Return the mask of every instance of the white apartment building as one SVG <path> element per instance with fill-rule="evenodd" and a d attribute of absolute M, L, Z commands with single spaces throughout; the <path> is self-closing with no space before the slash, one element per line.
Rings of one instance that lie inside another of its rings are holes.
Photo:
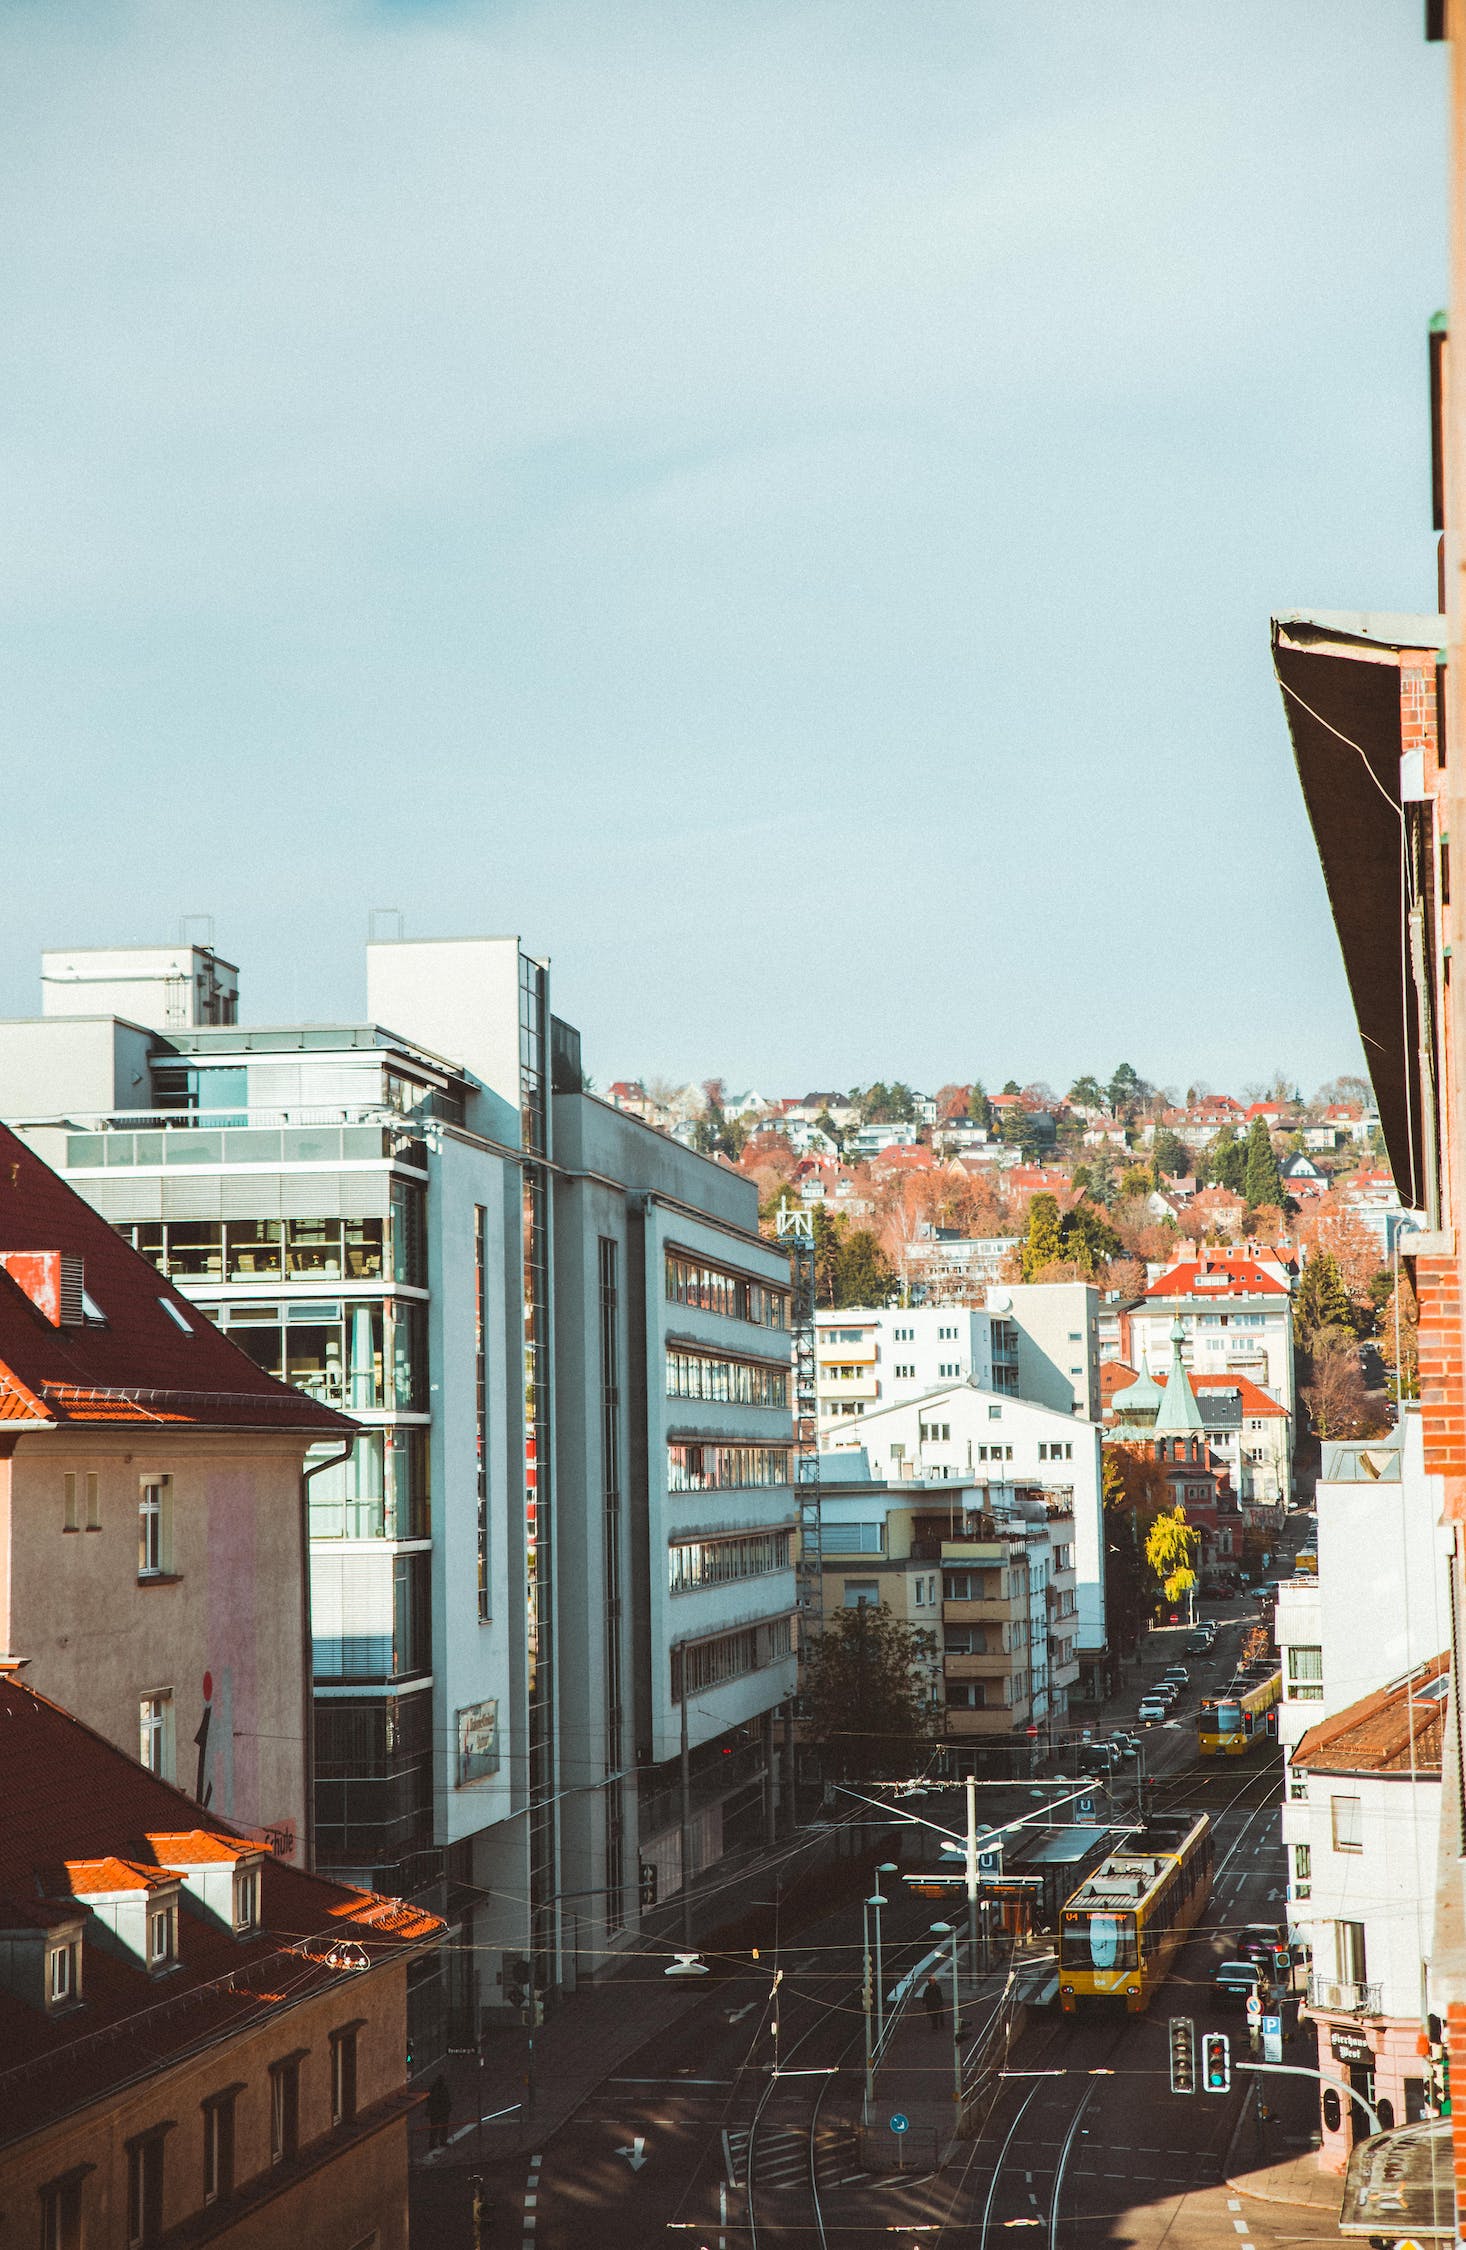
<path fill-rule="evenodd" d="M 1313 1948 L 1306 2007 L 1318 2027 L 1319 2067 L 1326 2079 L 1320 2098 L 1321 2165 L 1342 2173 L 1352 2146 L 1368 2134 L 1368 2122 L 1343 2089 L 1350 2086 L 1378 2111 L 1383 2129 L 1419 2122 L 1427 2113 L 1425 2065 L 1418 2050 L 1422 2027 L 1433 2008 L 1430 1981 L 1435 1875 L 1440 1831 L 1442 1753 L 1449 1658 L 1443 1654 L 1311 1727 L 1294 1748 L 1282 1831 L 1293 1869 L 1289 1926 Z"/>
<path fill-rule="evenodd" d="M 1077 1654 L 1099 1653 L 1105 1647 L 1104 1552 L 1101 1494 L 1101 1432 L 1098 1424 L 967 1381 L 940 1386 L 918 1398 L 875 1407 L 858 1419 L 822 1435 L 821 1446 L 834 1476 L 867 1474 L 878 1481 L 979 1484 L 1000 1499 L 1015 1487 L 1061 1494 L 1073 1518 L 1073 1559 L 1078 1607 Z M 853 1456 L 848 1471 L 842 1455 Z"/>
<path fill-rule="evenodd" d="M 1157 1376 L 1169 1365 L 1172 1324 L 1179 1318 L 1184 1330 L 1183 1360 L 1198 1376 L 1244 1374 L 1292 1413 L 1296 1412 L 1291 1292 L 1285 1280 L 1250 1256 L 1203 1251 L 1150 1279 L 1143 1297 L 1118 1318 L 1120 1358 Z"/>
<path fill-rule="evenodd" d="M 1287 1756 L 1306 1730 L 1430 1659 L 1450 1638 L 1446 1574 L 1439 1527 L 1442 1503 L 1440 1480 L 1424 1470 L 1419 1408 L 1406 1403 L 1396 1429 L 1383 1439 L 1324 1445 L 1316 1498 L 1318 1575 L 1292 1578 L 1278 1588 L 1275 1632 L 1282 1656 L 1283 1692 L 1278 1729 Z"/>
<path fill-rule="evenodd" d="M 988 1287 L 986 1306 L 921 1306 L 820 1312 L 817 1316 L 817 1384 L 821 1438 L 878 1406 L 914 1399 L 943 1384 L 962 1380 L 1094 1421 L 1100 1417 L 1098 1291 L 1090 1285 L 1065 1283 Z"/>

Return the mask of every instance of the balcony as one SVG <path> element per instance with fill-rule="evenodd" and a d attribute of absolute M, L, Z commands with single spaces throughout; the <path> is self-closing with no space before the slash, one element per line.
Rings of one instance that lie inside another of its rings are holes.
<path fill-rule="evenodd" d="M 1307 2007 L 1326 2013 L 1373 2017 L 1381 2013 L 1381 1985 L 1374 1983 L 1329 1979 L 1309 1973 L 1307 1985 Z"/>
<path fill-rule="evenodd" d="M 973 1652 L 961 1654 L 945 1653 L 943 1660 L 943 1668 L 946 1678 L 954 1680 L 978 1678 L 1008 1677 L 1011 1673 L 1014 1659 L 1012 1651 L 994 1650 L 989 1652 Z"/>
<path fill-rule="evenodd" d="M 945 1597 L 942 1604 L 942 1617 L 944 1622 L 952 1624 L 974 1624 L 978 1623 L 1006 1625 L 1013 1621 L 1015 1613 L 1022 1615 L 1022 1606 L 1005 1597 L 960 1600 Z"/>
<path fill-rule="evenodd" d="M 58 1136 L 65 1144 L 57 1156 L 66 1170 L 213 1167 L 230 1164 L 338 1163 L 389 1158 L 396 1154 L 421 1163 L 422 1130 L 416 1122 L 375 1107 L 360 1109 L 187 1113 L 156 1114 L 147 1129 L 70 1132 Z"/>

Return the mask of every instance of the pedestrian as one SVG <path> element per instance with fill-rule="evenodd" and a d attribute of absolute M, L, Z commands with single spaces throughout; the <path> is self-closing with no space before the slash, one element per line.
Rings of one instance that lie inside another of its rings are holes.
<path fill-rule="evenodd" d="M 452 2095 L 446 2076 L 440 2071 L 428 2091 L 426 2107 L 429 2126 L 429 2149 L 437 2149 L 446 2145 L 452 2110 Z"/>
<path fill-rule="evenodd" d="M 940 2033 L 945 2024 L 946 2008 L 945 1996 L 936 1974 L 930 1973 L 923 1988 L 923 1998 L 933 2033 Z"/>

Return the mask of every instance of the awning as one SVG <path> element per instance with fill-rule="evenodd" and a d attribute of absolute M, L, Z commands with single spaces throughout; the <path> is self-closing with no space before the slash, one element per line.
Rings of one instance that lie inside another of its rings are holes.
<path fill-rule="evenodd" d="M 1401 650 L 1438 651 L 1446 640 L 1446 619 L 1436 615 L 1316 612 L 1283 614 L 1272 620 L 1273 657 L 1306 806 L 1315 838 L 1397 1189 L 1406 1206 L 1423 1207 L 1427 1201 L 1422 1163 L 1418 1012 L 1406 935 L 1401 782 Z"/>
<path fill-rule="evenodd" d="M 1443 2117 L 1373 2135 L 1353 2148 L 1348 2163 L 1339 2223 L 1340 2234 L 1374 2237 L 1456 2240 L 1451 2120 Z"/>

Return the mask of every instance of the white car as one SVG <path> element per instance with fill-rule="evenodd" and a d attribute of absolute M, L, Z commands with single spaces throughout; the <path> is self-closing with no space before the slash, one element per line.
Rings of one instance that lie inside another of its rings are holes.
<path fill-rule="evenodd" d="M 1146 1725 L 1157 1723 L 1168 1717 L 1170 1709 L 1170 1700 L 1156 1697 L 1148 1697 L 1140 1703 L 1138 1717 L 1141 1724 Z"/>

